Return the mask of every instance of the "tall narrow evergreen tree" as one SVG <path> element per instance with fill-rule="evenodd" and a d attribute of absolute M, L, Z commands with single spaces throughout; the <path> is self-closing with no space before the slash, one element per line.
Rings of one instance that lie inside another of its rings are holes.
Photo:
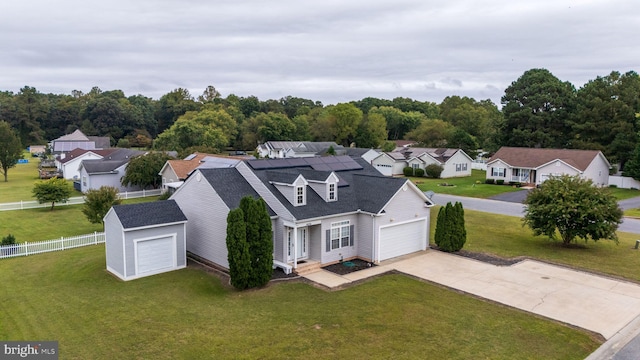
<path fill-rule="evenodd" d="M 445 219 L 445 212 L 446 206 L 441 206 L 438 213 L 435 232 L 434 237 L 435 244 L 441 249 L 444 245 L 444 241 L 446 236 Z"/>
<path fill-rule="evenodd" d="M 250 287 L 251 265 L 251 260 L 249 251 L 249 247 L 246 240 L 246 230 L 244 218 L 244 212 L 239 208 L 229 211 L 227 219 L 227 235 L 226 240 L 228 253 L 229 271 L 232 285 L 238 289 L 242 290 Z"/>
<path fill-rule="evenodd" d="M 259 212 L 259 238 L 255 245 L 253 255 L 255 262 L 252 268 L 253 272 L 252 276 L 255 280 L 256 286 L 262 286 L 268 283 L 272 277 L 273 269 L 273 237 L 271 220 L 267 210 L 266 204 L 263 199 L 256 200 L 256 205 Z"/>
<path fill-rule="evenodd" d="M 455 233 L 452 237 L 452 246 L 453 251 L 457 251 L 461 250 L 466 242 L 466 230 L 464 216 L 464 210 L 461 202 L 456 202 L 453 208 L 455 224 Z"/>

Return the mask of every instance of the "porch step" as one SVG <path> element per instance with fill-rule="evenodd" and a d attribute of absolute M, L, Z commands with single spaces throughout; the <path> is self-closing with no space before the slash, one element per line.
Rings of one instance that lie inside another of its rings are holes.
<path fill-rule="evenodd" d="M 303 263 L 298 263 L 296 269 L 293 271 L 299 275 L 304 275 L 318 271 L 321 269 L 321 265 L 319 261 L 306 261 Z"/>

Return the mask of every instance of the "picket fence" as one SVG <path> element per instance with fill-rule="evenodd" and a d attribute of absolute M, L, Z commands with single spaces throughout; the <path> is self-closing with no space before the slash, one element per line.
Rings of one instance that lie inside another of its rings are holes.
<path fill-rule="evenodd" d="M 105 242 L 105 232 L 95 232 L 92 234 L 88 234 L 69 237 L 62 237 L 58 239 L 34 242 L 28 242 L 10 245 L 0 246 L 0 259 L 21 256 L 27 256 L 47 252 L 58 251 L 85 246 L 99 244 Z"/>
<path fill-rule="evenodd" d="M 41 204 L 36 201 L 19 201 L 21 202 L 1 203 L 0 206 L 0 211 L 19 210 L 37 208 L 44 208 L 51 207 L 51 203 L 45 203 Z M 123 192 L 119 193 L 119 199 L 128 199 L 152 196 L 158 196 L 162 194 L 162 189 L 156 189 L 152 190 L 147 190 L 128 192 Z M 84 197 L 72 197 L 65 202 L 55 203 L 55 206 L 74 205 L 83 204 L 85 200 Z"/>

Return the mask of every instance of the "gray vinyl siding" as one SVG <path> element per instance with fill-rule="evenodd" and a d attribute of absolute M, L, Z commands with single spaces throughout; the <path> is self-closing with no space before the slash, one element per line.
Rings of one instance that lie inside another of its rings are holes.
<path fill-rule="evenodd" d="M 326 201 L 327 195 L 327 189 L 328 185 L 324 183 L 315 183 L 309 182 L 309 187 L 311 187 L 313 191 L 315 191 L 320 197 Z M 336 187 L 336 193 L 337 191 L 337 185 Z"/>
<path fill-rule="evenodd" d="M 223 267 L 228 268 L 226 237 L 227 215 L 230 210 L 204 177 L 201 177 L 201 181 L 197 181 L 198 176 L 190 176 L 187 180 L 171 198 L 175 200 L 189 220 L 187 224 L 187 251 L 204 258 Z"/>
<path fill-rule="evenodd" d="M 284 226 L 281 219 L 277 218 L 278 219 L 272 220 L 272 229 L 274 233 L 274 259 L 286 263 L 286 241 L 284 241 Z"/>
<path fill-rule="evenodd" d="M 376 232 L 378 235 L 380 226 L 390 225 L 411 220 L 416 220 L 423 218 L 427 220 L 427 227 L 426 231 L 427 237 L 426 247 L 429 247 L 428 237 L 430 233 L 429 229 L 430 225 L 430 208 L 424 207 L 424 200 L 407 185 L 406 191 L 400 189 L 384 209 L 386 213 L 376 218 Z"/>
<path fill-rule="evenodd" d="M 358 256 L 358 249 L 360 238 L 357 225 L 358 215 L 354 214 L 355 215 L 338 216 L 331 218 L 322 220 L 321 225 L 322 230 L 321 236 L 322 242 L 321 255 L 320 259 L 322 264 L 334 262 L 344 259 Z M 331 229 L 331 224 L 337 222 L 344 221 L 349 220 L 351 225 L 355 225 L 353 229 L 354 242 L 354 246 L 344 247 L 328 251 L 326 251 L 327 231 Z"/>
<path fill-rule="evenodd" d="M 125 276 L 128 277 L 136 276 L 135 249 L 135 240 L 149 238 L 169 236 L 176 235 L 176 252 L 177 256 L 176 260 L 176 264 L 178 268 L 186 266 L 186 252 L 184 246 L 184 224 L 173 224 L 175 225 L 162 226 L 144 229 L 126 231 L 124 234 L 125 238 L 125 250 L 126 272 Z"/>
<path fill-rule="evenodd" d="M 374 238 L 373 225 L 374 221 L 372 215 L 366 214 L 359 214 L 357 218 L 356 231 L 358 240 L 357 251 L 359 257 L 373 262 L 373 250 Z"/>
<path fill-rule="evenodd" d="M 104 224 L 105 234 L 106 262 L 107 267 L 116 272 L 120 277 L 124 277 L 124 261 L 122 231 L 122 226 L 114 210 L 110 210 L 105 218 Z"/>
<path fill-rule="evenodd" d="M 324 245 L 325 247 L 325 239 L 322 230 L 321 226 L 311 226 L 308 228 L 309 234 L 308 232 L 309 240 L 309 258 L 314 260 L 321 259 Z"/>
<path fill-rule="evenodd" d="M 293 216 L 287 209 L 274 195 L 248 167 L 244 162 L 241 162 L 235 167 L 250 185 L 278 216 L 282 217 L 286 220 L 294 220 Z"/>
<path fill-rule="evenodd" d="M 121 178 L 124 177 L 125 173 L 126 164 L 116 169 L 117 173 L 91 174 L 87 174 L 83 166 L 80 180 L 82 181 L 82 176 L 87 176 L 87 186 L 82 186 L 82 191 L 84 192 L 90 189 L 98 189 L 103 186 L 111 186 L 117 188 L 120 192 L 131 191 L 138 191 L 143 189 L 138 186 L 123 186 L 121 183 Z"/>
<path fill-rule="evenodd" d="M 275 185 L 276 189 L 288 200 L 293 204 L 295 205 L 294 191 L 295 187 L 287 185 Z"/>

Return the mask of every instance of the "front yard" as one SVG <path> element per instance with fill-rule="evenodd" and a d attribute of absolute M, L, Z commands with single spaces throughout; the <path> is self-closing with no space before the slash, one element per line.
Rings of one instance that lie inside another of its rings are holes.
<path fill-rule="evenodd" d="M 459 359 L 481 358 L 502 359 L 582 359 L 599 346 L 600 340 L 582 331 L 502 306 L 398 275 L 387 275 L 342 291 L 326 292 L 304 283 L 278 283 L 256 291 L 236 292 L 223 285 L 217 277 L 196 267 L 127 282 L 118 280 L 106 272 L 104 262 L 104 247 L 100 245 L 60 252 L 0 261 L 0 273 L 5 274 L 0 291 L 0 338 L 7 340 L 58 340 L 62 359 L 152 358 L 156 359 L 354 358 L 383 358 L 406 359 L 424 358 Z"/>

